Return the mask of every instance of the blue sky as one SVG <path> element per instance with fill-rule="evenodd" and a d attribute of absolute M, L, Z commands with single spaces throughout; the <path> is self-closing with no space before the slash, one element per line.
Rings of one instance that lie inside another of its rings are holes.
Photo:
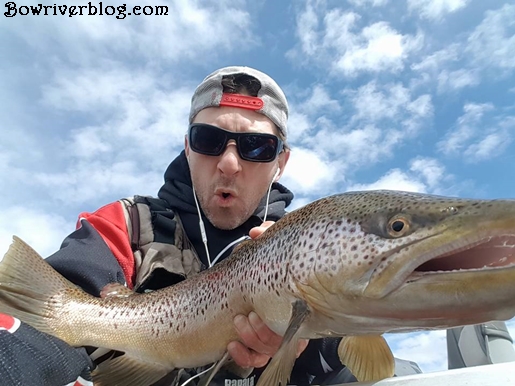
<path fill-rule="evenodd" d="M 296 193 L 294 207 L 333 193 L 359 189 L 386 188 L 468 197 L 493 198 L 514 197 L 515 177 L 515 4 L 506 0 L 400 0 L 294 1 L 236 0 L 190 1 L 180 0 L 140 1 L 138 5 L 169 5 L 169 16 L 63 16 L 50 9 L 47 16 L 21 15 L 33 1 L 14 1 L 20 12 L 14 17 L 5 5 L 0 20 L 0 97 L 0 193 L 4 206 L 0 219 L 0 249 L 6 251 L 13 233 L 19 235 L 44 255 L 51 254 L 74 227 L 78 213 L 133 194 L 156 195 L 165 168 L 182 148 L 191 95 L 197 84 L 214 69 L 228 65 L 249 65 L 270 74 L 284 88 L 290 103 L 290 142 L 293 152 L 282 182 Z M 417 361 L 426 372 L 445 369 L 444 331 L 398 336 L 391 340 L 395 355 Z M 103 6 L 124 4 L 105 0 Z M 72 5 L 62 1 L 42 4 Z M 510 324 L 515 337 L 515 323 Z"/>

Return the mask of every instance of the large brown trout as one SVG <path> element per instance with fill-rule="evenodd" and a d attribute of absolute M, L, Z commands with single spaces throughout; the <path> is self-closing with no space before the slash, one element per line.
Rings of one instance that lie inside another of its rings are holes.
<path fill-rule="evenodd" d="M 393 191 L 369 191 L 340 194 L 318 200 L 285 216 L 257 239 L 243 243 L 225 261 L 177 285 L 147 294 L 125 296 L 128 290 L 100 298 L 90 296 L 58 274 L 28 246 L 16 238 L 0 265 L 0 311 L 14 316 L 42 331 L 53 335 L 75 346 L 94 346 L 122 351 L 126 353 L 96 369 L 94 379 L 97 385 L 148 385 L 175 368 L 192 368 L 219 361 L 224 356 L 228 342 L 238 339 L 233 323 L 233 316 L 255 311 L 272 330 L 284 336 L 282 345 L 260 378 L 258 385 L 285 385 L 295 359 L 298 339 L 341 336 L 340 359 L 363 381 L 392 375 L 394 358 L 380 335 L 386 332 L 438 329 L 497 320 L 506 320 L 515 316 L 515 200 L 472 200 Z"/>

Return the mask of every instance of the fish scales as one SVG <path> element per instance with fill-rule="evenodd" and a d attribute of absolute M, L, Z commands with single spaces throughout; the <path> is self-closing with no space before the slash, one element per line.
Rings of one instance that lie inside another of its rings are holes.
<path fill-rule="evenodd" d="M 287 338 L 263 375 L 259 385 L 283 383 L 289 371 L 293 346 L 298 339 L 331 336 L 343 336 L 339 355 L 365 380 L 383 377 L 391 370 L 373 376 L 358 369 L 372 367 L 388 356 L 382 342 L 373 337 L 388 332 L 443 328 L 512 318 L 515 314 L 515 200 L 474 200 L 392 191 L 347 192 L 321 199 L 286 215 L 257 239 L 243 243 L 235 249 L 230 257 L 206 271 L 176 285 L 147 294 L 94 298 L 73 286 L 55 272 L 29 248 L 16 241 L 0 265 L 0 312 L 7 312 L 74 345 L 90 345 L 124 351 L 127 358 L 139 361 L 147 372 L 165 373 L 174 368 L 201 366 L 219 360 L 223 355 L 229 342 L 239 339 L 232 322 L 235 315 L 255 311 L 271 329 Z M 97 378 L 102 385 L 109 385 L 114 376 L 123 377 L 123 370 L 111 374 L 106 366 Z M 150 375 L 132 384 L 150 384 Z M 379 359 L 370 360 L 371 352 L 379 352 Z M 30 275 L 20 276 L 30 270 L 45 273 Z M 33 287 L 37 284 L 43 288 L 39 294 Z M 360 362 L 367 358 L 370 363 L 363 367 Z M 366 336 L 372 338 L 364 345 Z"/>

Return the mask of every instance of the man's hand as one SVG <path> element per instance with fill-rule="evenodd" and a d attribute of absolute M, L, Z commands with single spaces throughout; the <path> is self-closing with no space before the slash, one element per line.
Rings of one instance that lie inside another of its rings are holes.
<path fill-rule="evenodd" d="M 259 227 L 255 227 L 250 230 L 249 232 L 249 236 L 253 239 L 257 238 L 258 237 L 269 227 L 275 223 L 274 221 L 264 221 Z"/>
<path fill-rule="evenodd" d="M 258 368 L 266 365 L 271 357 L 276 353 L 279 348 L 283 338 L 268 328 L 255 312 L 251 312 L 247 317 L 243 315 L 238 315 L 234 318 L 234 322 L 236 330 L 240 336 L 241 342 L 235 341 L 229 343 L 227 348 L 230 355 L 239 366 L 245 368 L 254 367 Z M 297 357 L 302 353 L 310 340 L 303 339 L 299 341 L 297 352 Z"/>
<path fill-rule="evenodd" d="M 259 368 L 265 366 L 279 348 L 283 338 L 268 328 L 255 312 L 251 312 L 248 316 L 238 315 L 234 318 L 234 324 L 240 338 L 241 342 L 237 341 L 230 342 L 227 348 L 229 353 L 239 367 L 247 368 L 254 367 Z M 272 221 L 266 221 L 258 227 L 252 228 L 249 233 L 250 237 L 254 239 L 258 237 L 269 227 L 275 223 Z M 300 340 L 298 346 L 297 357 L 303 352 L 309 341 L 307 340 Z"/>

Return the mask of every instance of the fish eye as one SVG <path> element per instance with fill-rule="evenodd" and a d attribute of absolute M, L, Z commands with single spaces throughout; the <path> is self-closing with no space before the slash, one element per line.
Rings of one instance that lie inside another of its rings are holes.
<path fill-rule="evenodd" d="M 397 216 L 389 220 L 387 231 L 388 230 L 389 235 L 393 237 L 400 237 L 404 235 L 409 231 L 410 227 L 409 220 L 403 217 L 397 217 Z"/>

